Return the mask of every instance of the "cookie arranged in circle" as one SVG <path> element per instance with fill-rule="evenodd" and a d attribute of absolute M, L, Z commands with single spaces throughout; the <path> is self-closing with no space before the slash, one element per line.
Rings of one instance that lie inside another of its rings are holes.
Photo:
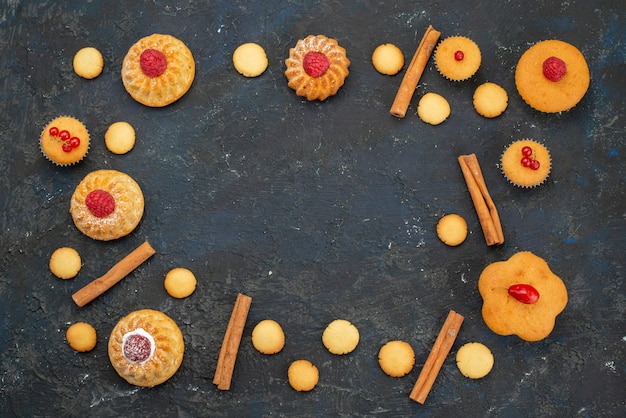
<path fill-rule="evenodd" d="M 322 335 L 322 340 L 324 345 L 331 353 L 340 355 L 352 352 L 358 344 L 359 340 L 359 331 L 353 324 L 346 320 L 338 319 L 329 323 Z"/>
<path fill-rule="evenodd" d="M 92 79 L 98 77 L 102 72 L 104 65 L 104 60 L 100 51 L 92 47 L 86 47 L 79 50 L 75 55 L 73 59 L 73 68 L 76 74 L 85 79 Z"/>
<path fill-rule="evenodd" d="M 95 347 L 97 340 L 97 333 L 93 326 L 84 322 L 78 322 L 71 325 L 66 332 L 66 339 L 69 345 L 75 350 L 79 352 L 85 352 L 90 351 Z"/>
<path fill-rule="evenodd" d="M 173 297 L 181 299 L 190 296 L 195 291 L 197 283 L 195 275 L 188 269 L 179 267 L 171 270 L 167 273 L 164 282 L 164 286 L 168 294 Z"/>
<path fill-rule="evenodd" d="M 401 377 L 407 374 L 412 370 L 415 363 L 415 357 L 413 349 L 407 342 L 398 340 L 388 342 L 379 350 L 378 357 L 379 364 L 384 373 L 392 377 Z"/>
<path fill-rule="evenodd" d="M 418 115 L 423 122 L 433 125 L 439 125 L 447 119 L 451 112 L 450 106 L 447 100 L 442 95 L 430 92 L 421 97 L 419 102 L 417 111 Z"/>
<path fill-rule="evenodd" d="M 245 43 L 237 47 L 234 52 L 232 58 L 235 69 L 241 74 L 246 77 L 256 77 L 262 74 L 268 67 L 268 60 L 265 51 L 262 46 L 252 42 L 250 43 Z"/>
<path fill-rule="evenodd" d="M 275 354 L 279 352 L 283 349 L 285 342 L 285 335 L 280 325 L 274 320 L 267 319 L 259 322 L 252 331 L 252 343 L 256 350 L 263 354 Z"/>
<path fill-rule="evenodd" d="M 508 95 L 505 89 L 495 83 L 487 82 L 477 87 L 473 96 L 473 104 L 477 113 L 482 116 L 488 118 L 494 118 L 502 114 L 506 109 L 508 105 Z"/>
<path fill-rule="evenodd" d="M 440 240 L 445 244 L 451 246 L 458 246 L 466 239 L 468 230 L 466 220 L 458 214 L 449 214 L 442 217 L 437 224 L 437 234 Z"/>
<path fill-rule="evenodd" d="M 110 125 L 105 134 L 105 145 L 109 151 L 115 154 L 124 154 L 129 152 L 134 147 L 136 136 L 133 126 L 127 122 L 121 121 L 120 122 L 116 122 Z"/>
<path fill-rule="evenodd" d="M 49 263 L 49 267 L 52 273 L 57 277 L 61 279 L 70 279 L 76 276 L 80 270 L 82 264 L 80 255 L 75 249 L 68 247 L 62 247 L 55 250 L 52 254 Z"/>
<path fill-rule="evenodd" d="M 317 384 L 319 380 L 319 372 L 316 366 L 311 363 L 310 361 L 301 359 L 303 360 L 297 360 L 291 363 L 288 369 L 288 378 L 290 386 L 297 391 L 311 391 Z"/>
<path fill-rule="evenodd" d="M 399 48 L 392 44 L 388 43 L 379 45 L 374 51 L 371 58 L 373 66 L 379 73 L 387 75 L 395 75 L 404 67 L 404 56 Z"/>
<path fill-rule="evenodd" d="M 494 357 L 489 348 L 482 344 L 477 342 L 472 342 L 464 344 L 458 351 L 456 357 L 456 363 L 459 370 L 466 377 L 473 379 L 478 379 L 487 375 L 491 370 L 494 364 Z"/>

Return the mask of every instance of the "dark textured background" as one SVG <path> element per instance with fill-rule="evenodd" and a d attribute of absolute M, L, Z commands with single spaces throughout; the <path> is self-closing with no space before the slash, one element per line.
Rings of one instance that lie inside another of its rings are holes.
<path fill-rule="evenodd" d="M 626 338 L 623 258 L 625 249 L 624 145 L 626 8 L 623 1 L 314 1 L 249 2 L 243 1 L 2 1 L 0 10 L 1 86 L 0 200 L 2 233 L 0 244 L 0 407 L 2 416 L 456 416 L 621 416 L 626 408 Z M 551 336 L 536 344 L 494 334 L 483 324 L 476 282 L 483 267 L 525 249 L 545 258 L 568 287 L 570 299 Z M 187 346 L 183 363 L 175 377 L 151 390 L 132 387 L 115 374 L 106 351 L 109 332 L 122 316 L 141 307 L 163 310 L 180 325 Z M 388 112 L 402 77 L 378 75 L 369 59 L 378 44 L 390 41 L 402 49 L 408 63 L 428 24 L 442 31 L 442 36 L 465 35 L 479 43 L 483 66 L 471 80 L 454 84 L 438 74 L 431 59 L 405 119 L 395 119 Z M 540 114 L 523 103 L 514 86 L 514 68 L 520 56 L 531 44 L 550 37 L 576 44 L 589 62 L 592 82 L 580 105 L 565 114 Z M 135 40 L 153 33 L 169 33 L 185 41 L 195 56 L 197 72 L 192 88 L 179 102 L 159 110 L 136 104 L 124 89 L 119 75 L 123 57 Z M 104 168 L 119 169 L 136 178 L 147 199 L 142 223 L 131 235 L 113 242 L 95 242 L 77 231 L 68 212 L 70 195 L 88 172 Z M 352 61 L 349 78 L 337 95 L 323 103 L 302 101 L 288 87 L 282 71 L 290 46 L 311 33 L 337 38 Z M 547 183 L 526 191 L 507 184 L 497 165 L 505 144 L 525 136 L 546 142 L 555 166 Z M 39 132 L 49 120 L 67 113 L 86 123 L 93 141 L 88 157 L 78 165 L 60 169 L 44 159 L 37 146 Z M 503 223 L 506 243 L 498 248 L 487 248 L 456 159 L 459 154 L 476 152 Z M 424 406 L 407 398 L 449 309 L 465 314 L 466 322 Z M 238 291 L 253 298 L 230 392 L 220 392 L 212 383 L 219 348 Z M 102 297 L 82 309 L 73 304 L 71 294 L 104 272 L 146 239 L 158 253 Z M 453 361 L 457 348 L 466 341 L 481 341 L 494 352 L 496 363 L 489 377 L 474 381 L 461 376 Z M 377 365 L 377 350 L 389 339 L 407 340 L 416 351 L 416 366 L 407 377 L 396 379 L 384 375 Z M 322 329 L 335 318 L 349 319 L 360 329 L 361 343 L 349 356 L 332 356 L 321 344 Z M 509 109 L 492 121 L 476 115 L 471 103 L 474 88 L 486 80 L 501 84 L 509 92 Z M 230 56 L 239 43 L 256 41 L 266 49 L 270 68 L 259 78 L 245 79 L 233 69 Z M 283 352 L 269 357 L 256 352 L 249 341 L 253 325 L 268 317 L 281 323 L 288 339 Z M 447 97 L 453 110 L 449 120 L 437 127 L 423 124 L 415 114 L 417 99 L 428 90 Z M 53 277 L 46 266 L 53 249 L 70 245 L 80 252 L 84 265 L 77 278 L 65 282 Z M 459 248 L 447 248 L 435 236 L 437 218 L 454 211 L 467 219 L 471 235 Z M 103 134 L 117 120 L 128 120 L 137 130 L 137 145 L 128 155 L 116 156 L 105 150 Z M 166 271 L 177 266 L 189 267 L 199 279 L 197 291 L 186 300 L 171 299 L 162 287 Z M 320 370 L 320 384 L 310 393 L 291 390 L 285 374 L 290 361 L 309 358 Z M 83 46 L 96 46 L 106 58 L 103 75 L 88 82 L 72 71 L 72 55 Z M 75 353 L 64 340 L 68 325 L 85 320 L 98 330 L 98 344 L 91 353 Z"/>

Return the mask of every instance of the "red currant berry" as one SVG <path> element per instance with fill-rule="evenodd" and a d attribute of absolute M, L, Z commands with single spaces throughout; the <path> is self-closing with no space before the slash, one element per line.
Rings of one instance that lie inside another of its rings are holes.
<path fill-rule="evenodd" d="M 77 148 L 80 144 L 80 139 L 77 137 L 72 137 L 71 139 L 70 137 L 69 144 L 70 144 L 72 148 Z"/>
<path fill-rule="evenodd" d="M 457 50 L 454 54 L 454 59 L 457 61 L 462 61 L 464 59 L 464 55 L 463 51 L 459 50 Z"/>
<path fill-rule="evenodd" d="M 531 169 L 534 170 L 538 170 L 540 167 L 540 162 L 537 160 L 532 160 L 530 166 Z"/>
<path fill-rule="evenodd" d="M 49 130 L 49 134 L 54 137 L 58 136 L 59 134 L 59 129 L 56 127 L 51 127 Z"/>
<path fill-rule="evenodd" d="M 530 167 L 532 162 L 532 160 L 526 156 L 522 158 L 520 162 L 525 167 Z"/>
<path fill-rule="evenodd" d="M 65 141 L 69 140 L 71 136 L 68 130 L 63 130 L 59 132 L 59 136 L 61 140 Z"/>
<path fill-rule="evenodd" d="M 529 157 L 533 154 L 532 148 L 528 146 L 524 146 L 521 151 L 524 156 Z"/>
<path fill-rule="evenodd" d="M 62 146 L 62 150 L 67 153 L 71 152 L 73 148 L 72 147 L 69 143 L 65 142 L 64 142 Z"/>

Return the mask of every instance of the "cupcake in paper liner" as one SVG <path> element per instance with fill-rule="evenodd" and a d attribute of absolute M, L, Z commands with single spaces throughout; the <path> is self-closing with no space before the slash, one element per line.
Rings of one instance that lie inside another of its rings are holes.
<path fill-rule="evenodd" d="M 90 141 L 89 133 L 84 124 L 77 119 L 69 116 L 59 116 L 48 123 L 41 133 L 40 138 L 40 147 L 43 154 L 50 161 L 59 166 L 67 166 L 72 165 L 82 160 L 89 151 Z"/>
<path fill-rule="evenodd" d="M 435 62 L 437 69 L 441 75 L 450 80 L 455 81 L 463 81 L 469 79 L 476 73 L 480 66 L 481 62 L 481 53 L 477 44 L 469 38 L 462 36 L 453 36 L 445 39 L 440 42 L 435 52 Z"/>
<path fill-rule="evenodd" d="M 503 174 L 510 183 L 516 186 L 524 188 L 532 188 L 540 185 L 546 180 L 551 171 L 551 159 L 550 154 L 546 147 L 540 143 L 531 139 L 523 139 L 514 141 L 506 148 L 501 157 L 501 169 Z"/>

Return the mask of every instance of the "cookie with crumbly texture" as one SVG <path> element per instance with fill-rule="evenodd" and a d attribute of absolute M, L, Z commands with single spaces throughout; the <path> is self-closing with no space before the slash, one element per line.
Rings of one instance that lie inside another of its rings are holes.
<path fill-rule="evenodd" d="M 136 134 L 132 125 L 124 121 L 119 121 L 110 125 L 105 134 L 105 145 L 109 151 L 115 154 L 124 154 L 129 152 L 135 146 Z"/>
<path fill-rule="evenodd" d="M 188 269 L 179 267 L 171 270 L 166 274 L 164 285 L 167 292 L 172 297 L 180 299 L 190 296 L 195 291 L 197 283 L 195 275 Z"/>
<path fill-rule="evenodd" d="M 449 246 L 458 246 L 466 239 L 468 230 L 467 228 L 467 224 L 464 218 L 457 214 L 449 214 L 442 217 L 437 224 L 437 234 L 440 240 L 445 244 Z"/>
<path fill-rule="evenodd" d="M 87 79 L 92 79 L 98 77 L 102 72 L 104 65 L 104 60 L 100 51 L 93 47 L 86 47 L 79 50 L 75 55 L 73 59 L 73 68 L 76 74 L 81 77 Z"/>
<path fill-rule="evenodd" d="M 477 87 L 473 96 L 473 104 L 475 109 L 478 114 L 486 118 L 494 118 L 502 114 L 506 109 L 508 105 L 508 95 L 505 89 L 497 84 L 490 82 L 486 82 Z"/>
<path fill-rule="evenodd" d="M 476 73 L 480 66 L 481 62 L 481 54 L 480 49 L 476 43 L 467 37 L 461 36 L 453 36 L 445 39 L 440 42 L 435 52 L 435 63 L 438 71 L 446 78 L 453 81 L 463 81 L 469 79 Z"/>
<path fill-rule="evenodd" d="M 331 353 L 340 355 L 352 352 L 358 344 L 359 340 L 359 331 L 353 324 L 346 320 L 338 319 L 331 322 L 324 331 L 322 337 L 323 344 Z"/>
<path fill-rule="evenodd" d="M 379 45 L 373 52 L 371 59 L 373 65 L 378 72 L 385 75 L 395 75 L 404 67 L 404 56 L 399 48 L 391 43 Z"/>
<path fill-rule="evenodd" d="M 319 380 L 319 372 L 317 367 L 307 360 L 301 359 L 302 360 L 297 360 L 291 363 L 288 369 L 288 378 L 290 386 L 297 391 L 311 391 L 317 384 Z"/>
<path fill-rule="evenodd" d="M 246 77 L 256 77 L 262 74 L 268 67 L 268 61 L 265 50 L 258 44 L 250 42 L 239 45 L 235 50 L 232 58 L 235 69 L 241 74 Z"/>
<path fill-rule="evenodd" d="M 491 370 L 494 364 L 494 357 L 489 348 L 483 344 L 476 342 L 472 342 L 464 344 L 458 351 L 456 357 L 456 363 L 459 370 L 466 377 L 473 379 L 478 379 L 487 375 Z"/>
<path fill-rule="evenodd" d="M 423 122 L 433 125 L 438 125 L 445 121 L 449 116 L 451 112 L 450 106 L 447 100 L 442 96 L 436 93 L 428 92 L 419 100 L 417 111 L 418 115 Z"/>
<path fill-rule="evenodd" d="M 78 322 L 71 325 L 66 332 L 66 339 L 71 348 L 79 352 L 85 352 L 90 351 L 95 347 L 97 340 L 97 333 L 93 326 L 84 322 Z"/>
<path fill-rule="evenodd" d="M 415 363 L 415 357 L 413 349 L 407 342 L 398 340 L 388 342 L 379 350 L 378 357 L 379 364 L 384 373 L 392 377 L 401 377 L 407 374 L 412 370 Z"/>
<path fill-rule="evenodd" d="M 57 277 L 64 280 L 74 278 L 80 270 L 82 265 L 80 255 L 75 249 L 68 247 L 62 247 L 55 250 L 50 257 L 49 266 L 51 272 Z"/>
<path fill-rule="evenodd" d="M 252 343 L 256 350 L 263 354 L 275 354 L 281 351 L 285 343 L 285 335 L 280 325 L 275 320 L 266 319 L 259 322 L 252 331 Z"/>

